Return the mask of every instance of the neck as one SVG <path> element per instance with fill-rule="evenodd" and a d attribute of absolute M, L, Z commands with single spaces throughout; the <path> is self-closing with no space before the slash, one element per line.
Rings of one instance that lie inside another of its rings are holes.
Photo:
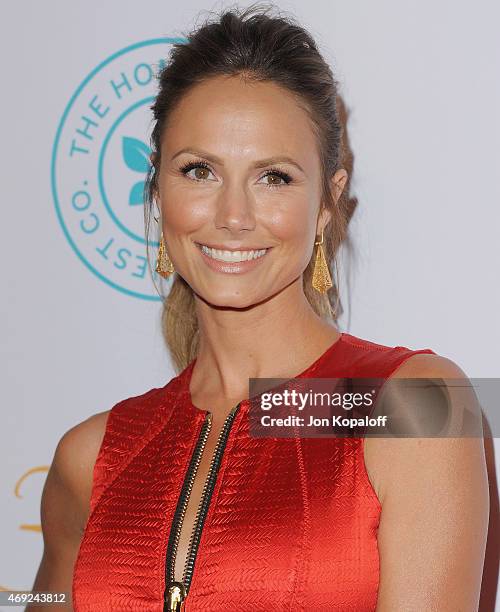
<path fill-rule="evenodd" d="M 339 332 L 333 324 L 325 321 L 316 314 L 304 295 L 301 282 L 293 283 L 278 294 L 266 301 L 245 309 L 214 307 L 197 298 L 196 305 L 200 334 L 199 350 L 191 382 L 191 392 L 198 395 L 238 401 L 248 394 L 248 378 L 271 377 L 291 377 L 304 370 L 338 338 Z"/>

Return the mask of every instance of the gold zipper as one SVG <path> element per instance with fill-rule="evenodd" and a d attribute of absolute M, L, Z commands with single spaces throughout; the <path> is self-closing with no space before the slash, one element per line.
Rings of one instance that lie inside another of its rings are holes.
<path fill-rule="evenodd" d="M 174 577 L 175 569 L 175 562 L 180 534 L 188 503 L 196 475 L 212 424 L 212 413 L 208 411 L 203 424 L 181 489 L 174 516 L 167 549 L 165 575 L 164 612 L 182 612 L 185 600 L 188 594 L 203 526 L 209 506 L 222 456 L 232 424 L 240 406 L 241 402 L 230 411 L 223 424 L 216 443 L 198 507 L 188 547 L 188 551 L 181 581 L 175 581 Z"/>

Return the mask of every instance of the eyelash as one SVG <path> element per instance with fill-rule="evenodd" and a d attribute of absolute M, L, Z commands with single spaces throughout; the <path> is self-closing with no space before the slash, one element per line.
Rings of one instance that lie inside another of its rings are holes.
<path fill-rule="evenodd" d="M 277 168 L 269 168 L 263 175 L 263 177 L 270 175 L 275 175 L 280 177 L 284 182 L 284 184 L 267 184 L 266 186 L 270 188 L 274 188 L 281 187 L 292 182 L 292 177 L 287 173 Z M 206 162 L 202 161 L 196 162 L 190 162 L 184 165 L 180 168 L 180 172 L 185 175 L 191 170 L 198 167 L 202 167 L 212 171 L 210 167 Z M 202 179 L 190 179 L 195 180 L 202 181 Z"/>

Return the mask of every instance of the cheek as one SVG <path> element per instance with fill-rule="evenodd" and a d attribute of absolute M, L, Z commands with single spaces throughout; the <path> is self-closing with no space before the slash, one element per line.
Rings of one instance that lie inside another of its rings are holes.
<path fill-rule="evenodd" d="M 286 203 L 271 210 L 267 222 L 267 227 L 270 228 L 274 236 L 282 243 L 284 248 L 288 247 L 297 249 L 301 252 L 307 249 L 315 233 L 316 221 L 316 216 L 311 202 L 308 198 L 300 197 L 302 198 L 289 199 Z"/>
<path fill-rule="evenodd" d="M 211 208 L 206 194 L 198 193 L 177 187 L 171 187 L 164 191 L 170 195 L 162 200 L 162 211 L 166 232 L 173 237 L 177 234 L 189 233 L 197 230 L 204 225 L 211 216 Z"/>

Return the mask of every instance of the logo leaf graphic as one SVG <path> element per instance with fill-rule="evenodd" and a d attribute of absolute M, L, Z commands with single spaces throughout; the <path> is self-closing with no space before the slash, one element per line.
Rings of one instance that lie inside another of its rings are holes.
<path fill-rule="evenodd" d="M 144 202 L 143 199 L 144 194 L 143 193 L 145 185 L 145 181 L 140 181 L 135 183 L 131 189 L 129 196 L 129 205 L 143 205 Z"/>
<path fill-rule="evenodd" d="M 151 152 L 150 148 L 140 140 L 130 137 L 125 136 L 122 140 L 122 152 L 124 161 L 128 168 L 136 172 L 147 173 L 150 167 L 150 161 L 149 156 Z"/>

